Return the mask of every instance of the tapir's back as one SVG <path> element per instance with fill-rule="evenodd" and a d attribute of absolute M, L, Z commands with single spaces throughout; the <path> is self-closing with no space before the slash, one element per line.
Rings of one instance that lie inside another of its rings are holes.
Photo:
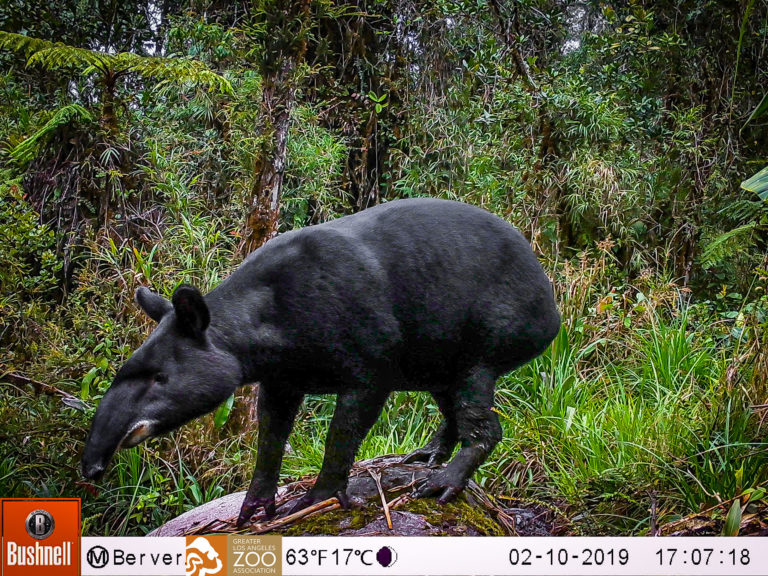
<path fill-rule="evenodd" d="M 438 366 L 454 370 L 453 362 L 466 357 L 468 362 L 477 362 L 480 356 L 499 367 L 510 369 L 538 355 L 553 338 L 559 326 L 551 285 L 525 238 L 513 226 L 485 210 L 462 203 L 435 199 L 411 199 L 391 202 L 333 221 L 280 236 L 253 254 L 247 265 L 259 279 L 273 286 L 277 303 L 275 321 L 282 325 L 290 341 L 300 341 L 306 350 L 315 343 L 325 348 L 324 355 L 337 351 L 361 357 L 395 353 L 406 372 L 432 372 Z"/>
<path fill-rule="evenodd" d="M 443 351 L 447 356 L 485 354 L 510 369 L 538 355 L 549 344 L 559 328 L 560 319 L 555 306 L 551 284 L 525 238 L 511 224 L 480 208 L 462 203 L 436 199 L 412 199 L 398 201 L 364 211 L 346 225 L 342 219 L 329 224 L 350 233 L 371 251 L 387 274 L 394 312 L 410 340 L 408 354 L 415 362 Z"/>

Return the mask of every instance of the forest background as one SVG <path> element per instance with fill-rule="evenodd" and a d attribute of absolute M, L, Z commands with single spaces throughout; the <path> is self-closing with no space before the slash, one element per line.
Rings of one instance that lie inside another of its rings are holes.
<path fill-rule="evenodd" d="M 730 1 L 408 0 L 258 0 L 250 2 L 191 0 L 10 0 L 0 4 L 0 495 L 82 497 L 85 534 L 140 535 L 187 509 L 247 486 L 255 460 L 253 401 L 247 388 L 216 411 L 169 436 L 123 452 L 98 486 L 81 481 L 79 459 L 90 418 L 116 370 L 153 327 L 131 300 L 137 285 L 148 285 L 167 296 L 183 281 L 209 291 L 235 268 L 245 255 L 277 233 L 323 221 L 397 198 L 433 195 L 478 204 L 515 224 L 528 238 L 553 280 L 564 323 L 547 354 L 499 381 L 496 403 L 505 437 L 475 479 L 497 497 L 541 502 L 557 510 L 571 534 L 646 534 L 665 523 L 704 509 L 731 534 L 742 519 L 764 508 L 768 478 L 768 204 L 768 176 L 758 174 L 768 161 L 768 1 Z M 424 443 L 438 422 L 437 408 L 425 394 L 394 394 L 358 456 L 410 451 Z M 283 468 L 284 480 L 318 471 L 334 398 L 316 395 L 304 402 Z"/>

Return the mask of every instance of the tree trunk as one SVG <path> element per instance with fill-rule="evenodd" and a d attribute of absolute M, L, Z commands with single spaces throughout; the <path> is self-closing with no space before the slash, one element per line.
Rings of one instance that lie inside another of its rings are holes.
<path fill-rule="evenodd" d="M 257 172 L 241 251 L 246 255 L 277 234 L 280 200 L 286 161 L 286 147 L 290 125 L 290 114 L 295 102 L 295 72 L 304 59 L 307 45 L 305 33 L 309 20 L 309 0 L 292 1 L 286 0 L 275 0 L 266 17 L 270 38 L 267 43 L 261 66 L 263 85 L 261 108 L 263 143 L 257 165 Z"/>
<path fill-rule="evenodd" d="M 499 0 L 490 0 L 491 10 L 498 23 L 498 35 L 511 53 L 515 68 L 527 89 L 538 103 L 538 126 L 532 129 L 531 146 L 538 148 L 537 158 L 524 180 L 530 183 L 530 191 L 538 214 L 553 211 L 558 223 L 558 235 L 560 243 L 565 247 L 571 246 L 576 238 L 562 190 L 557 189 L 551 192 L 542 186 L 542 174 L 557 156 L 556 136 L 553 132 L 552 120 L 541 89 L 533 76 L 526 60 L 521 52 L 518 40 L 522 35 L 516 6 L 509 15 Z M 530 236 L 534 235 L 532 230 Z"/>
<path fill-rule="evenodd" d="M 347 145 L 347 152 L 342 179 L 345 195 L 352 210 L 359 211 L 379 203 L 386 194 L 386 173 L 389 167 L 392 132 L 402 120 L 393 113 L 393 109 L 400 111 L 399 81 L 403 61 L 398 55 L 397 41 L 393 42 L 395 26 L 395 6 L 391 4 L 375 4 L 375 10 L 370 10 L 366 0 L 348 0 L 342 4 L 345 8 L 342 14 L 327 13 L 317 21 L 323 43 L 312 44 L 307 59 L 314 66 L 325 70 L 332 69 L 332 73 L 317 74 L 314 86 L 317 99 L 331 102 L 323 119 L 328 129 L 343 134 Z M 380 100 L 378 104 L 368 94 Z"/>

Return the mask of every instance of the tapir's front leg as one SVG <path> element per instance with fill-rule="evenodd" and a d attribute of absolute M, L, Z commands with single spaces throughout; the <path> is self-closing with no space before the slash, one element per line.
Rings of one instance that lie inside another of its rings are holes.
<path fill-rule="evenodd" d="M 327 437 L 323 465 L 320 473 L 312 489 L 294 505 L 291 511 L 296 511 L 336 495 L 343 505 L 347 505 L 346 489 L 348 480 L 348 475 L 358 449 L 369 430 L 376 421 L 389 394 L 389 390 L 375 390 L 368 388 L 360 390 L 351 390 L 338 395 L 337 404 Z"/>
<path fill-rule="evenodd" d="M 245 497 L 237 523 L 238 528 L 248 521 L 258 508 L 263 507 L 268 516 L 275 515 L 275 494 L 285 445 L 303 396 L 299 394 L 292 394 L 283 390 L 275 391 L 262 384 L 259 388 L 257 408 L 258 420 L 258 445 L 257 462 L 251 484 Z"/>

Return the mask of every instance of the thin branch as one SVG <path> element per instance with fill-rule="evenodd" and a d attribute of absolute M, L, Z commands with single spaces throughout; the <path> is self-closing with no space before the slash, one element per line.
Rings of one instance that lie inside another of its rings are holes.
<path fill-rule="evenodd" d="M 514 37 L 510 26 L 506 20 L 498 0 L 489 0 L 492 10 L 498 21 L 501 31 L 500 35 L 509 48 L 512 53 L 516 68 L 530 89 L 535 93 L 539 93 L 539 88 L 531 73 L 528 65 L 520 52 L 517 41 Z"/>
<path fill-rule="evenodd" d="M 366 468 L 368 472 L 373 479 L 375 483 L 381 499 L 382 505 L 389 530 L 393 530 L 393 526 L 390 512 L 389 508 L 381 483 L 381 478 L 379 473 L 375 472 L 369 468 Z"/>
<path fill-rule="evenodd" d="M 320 512 L 328 512 L 340 508 L 341 505 L 335 496 L 324 501 L 320 502 L 289 515 L 269 522 L 253 525 L 248 529 L 248 533 L 253 534 L 259 534 L 273 530 L 290 524 L 296 521 Z"/>
<path fill-rule="evenodd" d="M 79 398 L 60 389 L 17 373 L 9 372 L 5 372 L 0 377 L 0 381 L 4 381 L 17 388 L 23 390 L 25 386 L 33 386 L 38 394 L 41 392 L 49 395 L 61 397 L 68 406 L 78 409 L 83 410 L 89 407 L 89 404 Z"/>

